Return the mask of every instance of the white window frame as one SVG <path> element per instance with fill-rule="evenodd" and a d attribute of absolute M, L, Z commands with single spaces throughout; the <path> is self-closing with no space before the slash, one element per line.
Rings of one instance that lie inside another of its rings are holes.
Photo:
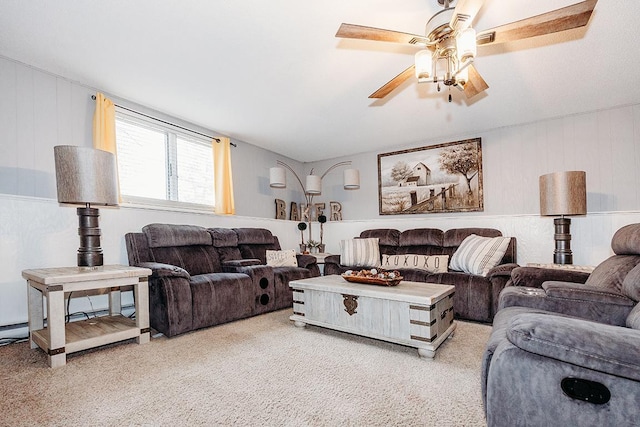
<path fill-rule="evenodd" d="M 116 106 L 116 121 L 119 119 L 130 122 L 134 124 L 141 124 L 145 126 L 162 132 L 166 132 L 168 137 L 167 146 L 167 173 L 165 177 L 167 180 L 167 196 L 177 198 L 177 175 L 173 174 L 173 170 L 177 169 L 177 137 L 180 136 L 190 139 L 194 139 L 203 145 L 211 148 L 213 157 L 212 140 L 199 134 L 170 124 L 160 120 L 155 120 L 122 107 Z M 213 213 L 215 206 L 212 204 L 204 204 L 184 202 L 173 199 L 160 199 L 121 194 L 122 203 L 126 204 L 132 207 L 149 208 L 157 208 L 163 210 L 192 212 L 190 211 Z M 216 176 L 212 176 L 212 187 Z"/>

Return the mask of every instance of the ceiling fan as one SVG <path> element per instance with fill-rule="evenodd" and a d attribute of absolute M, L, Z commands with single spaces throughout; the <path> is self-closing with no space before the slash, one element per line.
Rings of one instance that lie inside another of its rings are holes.
<path fill-rule="evenodd" d="M 455 8 L 449 6 L 454 0 L 437 0 L 445 8 L 428 19 L 424 36 L 365 26 L 342 23 L 335 37 L 410 44 L 423 48 L 415 54 L 415 63 L 406 69 L 369 96 L 369 98 L 384 98 L 414 74 L 419 83 L 427 82 L 436 83 L 440 91 L 440 82 L 449 88 L 453 86 L 463 91 L 467 98 L 472 98 L 485 90 L 489 87 L 473 65 L 478 46 L 502 43 L 548 34 L 585 26 L 588 22 L 598 0 L 587 0 L 559 9 L 476 33 L 471 25 L 484 0 L 457 0 Z M 452 98 L 449 92 L 449 103 Z"/>

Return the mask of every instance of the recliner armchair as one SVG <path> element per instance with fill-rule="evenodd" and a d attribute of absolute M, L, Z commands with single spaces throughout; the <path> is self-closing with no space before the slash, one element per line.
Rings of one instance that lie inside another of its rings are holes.
<path fill-rule="evenodd" d="M 518 267 L 512 271 L 511 279 L 500 295 L 498 302 L 498 310 L 512 306 L 521 306 L 541 309 L 565 314 L 602 323 L 623 326 L 629 314 L 638 301 L 634 296 L 633 287 L 624 288 L 623 284 L 630 271 L 640 263 L 640 224 L 632 224 L 621 228 L 614 234 L 611 244 L 614 255 L 597 266 L 591 274 L 568 270 L 558 270 L 530 267 Z"/>
<path fill-rule="evenodd" d="M 574 273 L 580 282 L 544 281 L 545 273 L 552 278 L 569 277 L 569 273 L 551 269 L 513 270 L 511 286 L 502 291 L 490 338 L 484 352 L 481 384 L 488 426 L 607 425 L 637 425 L 640 414 L 640 289 L 640 223 L 618 229 L 612 240 L 613 256 L 603 262 L 589 275 Z"/>

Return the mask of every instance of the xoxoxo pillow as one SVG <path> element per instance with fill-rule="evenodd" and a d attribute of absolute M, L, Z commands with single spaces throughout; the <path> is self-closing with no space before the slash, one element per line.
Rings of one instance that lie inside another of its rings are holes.
<path fill-rule="evenodd" d="M 266 261 L 268 266 L 280 267 L 283 266 L 298 266 L 295 250 L 266 250 Z"/>
<path fill-rule="evenodd" d="M 381 267 L 384 269 L 418 269 L 427 271 L 433 273 L 440 273 L 447 272 L 449 255 L 424 255 L 414 254 L 388 255 L 384 255 L 382 255 L 382 262 Z"/>

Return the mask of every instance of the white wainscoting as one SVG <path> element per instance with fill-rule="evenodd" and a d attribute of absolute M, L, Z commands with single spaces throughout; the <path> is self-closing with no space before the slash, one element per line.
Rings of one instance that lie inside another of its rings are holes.
<path fill-rule="evenodd" d="M 0 194 L 0 257 L 2 268 L 0 279 L 0 326 L 27 322 L 27 285 L 21 274 L 23 269 L 72 266 L 76 265 L 76 255 L 80 240 L 77 233 L 78 221 L 75 207 L 60 205 L 54 200 Z M 144 225 L 155 222 L 198 225 L 206 227 L 254 227 L 270 229 L 279 239 L 282 247 L 288 249 L 298 248 L 297 222 L 238 216 L 227 216 L 193 212 L 179 212 L 137 207 L 122 207 L 117 208 L 100 208 L 101 247 L 104 251 L 104 264 L 128 264 L 124 235 L 128 232 L 139 232 Z M 70 312 L 100 310 L 108 307 L 106 296 L 91 297 L 91 305 L 87 298 L 79 298 L 71 303 Z M 131 296 L 124 294 L 123 305 L 132 303 Z"/>
<path fill-rule="evenodd" d="M 326 222 L 325 226 L 324 239 L 327 245 L 327 253 L 340 254 L 339 241 L 357 236 L 364 230 L 375 228 L 394 228 L 402 231 L 414 228 L 437 228 L 443 230 L 466 227 L 496 228 L 506 236 L 513 236 L 517 238 L 518 264 L 523 265 L 530 262 L 543 263 L 553 263 L 554 239 L 554 231 L 553 218 L 536 215 L 506 215 L 502 216 L 463 216 L 432 218 L 401 218 L 358 221 Z M 576 265 L 597 265 L 612 254 L 610 245 L 611 239 L 616 230 L 625 225 L 640 222 L 640 211 L 629 212 L 593 213 L 579 217 L 572 217 L 571 233 L 572 237 L 571 245 Z"/>

